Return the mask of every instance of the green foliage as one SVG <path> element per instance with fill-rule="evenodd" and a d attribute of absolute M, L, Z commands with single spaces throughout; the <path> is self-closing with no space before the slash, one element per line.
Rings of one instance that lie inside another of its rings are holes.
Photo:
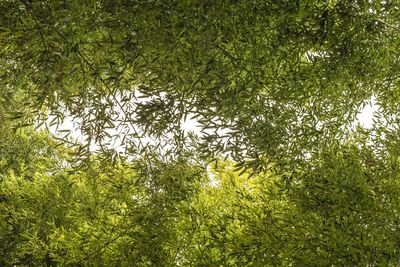
<path fill-rule="evenodd" d="M 204 179 L 204 173 L 200 168 L 187 165 L 184 161 L 166 163 L 158 162 L 148 163 L 142 162 L 113 166 L 100 165 L 94 157 L 87 169 L 73 173 L 67 168 L 53 175 L 39 173 L 31 180 L 11 174 L 3 181 L 0 193 L 2 200 L 0 204 L 1 223 L 0 234 L 1 242 L 0 253 L 2 266 L 56 266 L 83 266 L 175 266 L 177 252 L 185 240 L 181 240 L 179 225 L 185 218 L 188 205 Z"/>
<path fill-rule="evenodd" d="M 215 178 L 219 182 L 217 186 L 208 186 L 199 196 L 197 207 L 202 211 L 193 243 L 193 249 L 188 252 L 187 265 L 217 266 L 396 266 L 399 261 L 399 215 L 397 211 L 399 204 L 399 188 L 398 172 L 392 172 L 387 163 L 376 158 L 371 149 L 360 149 L 354 144 L 332 146 L 315 157 L 316 163 L 312 169 L 279 176 L 271 172 L 249 178 L 250 173 L 239 176 L 231 164 L 219 164 Z M 392 165 L 399 166 L 398 158 Z"/>
<path fill-rule="evenodd" d="M 374 95 L 384 111 L 395 115 L 398 111 L 397 79 L 399 42 L 399 4 L 395 1 L 240 1 L 67 1 L 29 1 L 5 0 L 0 3 L 0 34 L 1 85 L 7 95 L 17 91 L 27 106 L 12 116 L 31 115 L 31 112 L 49 113 L 62 121 L 65 109 L 73 117 L 83 119 L 80 128 L 90 141 L 102 142 L 107 136 L 106 129 L 117 125 L 132 126 L 124 141 L 131 146 L 145 146 L 140 142 L 128 142 L 143 134 L 158 137 L 170 132 L 177 143 L 182 142 L 181 121 L 188 116 L 195 116 L 205 133 L 200 139 L 202 155 L 213 157 L 225 152 L 238 161 L 250 160 L 256 166 L 260 157 L 266 157 L 280 164 L 283 156 L 293 166 L 303 160 L 307 152 L 320 149 L 326 139 L 341 138 L 348 133 L 346 129 L 354 119 L 360 107 Z"/>
<path fill-rule="evenodd" d="M 326 1 L 205 0 L 65 1 L 0 0 L 0 266 L 399 266 L 400 149 L 399 104 L 399 3 L 395 1 L 332 0 Z M 379 108 L 371 130 L 354 125 L 357 113 L 374 98 Z M 72 129 L 63 129 L 53 136 L 43 129 L 47 126 L 58 126 L 66 119 L 74 119 L 82 135 L 82 142 L 69 138 Z M 182 130 L 182 123 L 189 117 L 199 123 L 202 132 L 197 137 Z M 126 149 L 120 155 L 106 144 L 108 139 L 118 139 Z M 93 144 L 100 148 L 95 154 L 90 150 Z"/>
<path fill-rule="evenodd" d="M 310 159 L 313 163 L 310 168 L 289 173 L 277 173 L 272 165 L 268 171 L 257 174 L 247 171 L 237 171 L 234 162 L 222 161 L 213 164 L 207 176 L 204 167 L 191 163 L 186 159 L 180 158 L 167 162 L 154 155 L 144 155 L 142 160 L 113 163 L 106 163 L 95 155 L 86 161 L 85 168 L 71 170 L 71 165 L 59 166 L 51 173 L 39 168 L 30 179 L 26 179 L 29 168 L 21 169 L 18 175 L 11 166 L 1 182 L 0 197 L 0 257 L 2 266 L 320 266 L 343 265 L 396 266 L 400 260 L 398 255 L 400 239 L 398 232 L 400 218 L 398 213 L 400 188 L 398 169 L 399 165 L 398 157 L 389 152 L 383 158 L 376 148 L 353 141 L 343 144 L 333 144 Z M 41 134 L 43 144 L 51 145 L 51 141 Z M 59 155 L 68 155 L 62 153 L 63 147 L 58 146 Z M 32 158 L 27 164 L 40 164 Z M 382 146 L 380 150 L 391 151 L 386 147 Z"/>
<path fill-rule="evenodd" d="M 63 151 L 57 148 L 57 143 L 49 136 L 43 132 L 39 133 L 36 132 L 32 129 L 21 129 L 14 133 L 10 133 L 10 129 L 2 129 L 5 131 L 1 133 L 2 142 L 0 145 L 0 177 L 5 177 L 8 175 L 13 174 L 31 180 L 36 173 L 53 172 L 57 172 L 65 162 L 67 151 Z"/>

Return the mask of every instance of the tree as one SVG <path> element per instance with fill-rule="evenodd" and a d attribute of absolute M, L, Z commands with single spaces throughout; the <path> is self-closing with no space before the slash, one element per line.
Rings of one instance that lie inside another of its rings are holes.
<path fill-rule="evenodd" d="M 208 179 L 204 167 L 188 162 L 192 154 L 173 162 L 166 162 L 155 155 L 147 155 L 141 161 L 111 163 L 107 164 L 95 155 L 86 164 L 87 168 L 79 170 L 66 166 L 51 174 L 41 171 L 28 180 L 23 173 L 16 175 L 11 171 L 1 183 L 0 223 L 0 245 L 1 264 L 5 266 L 74 266 L 78 265 L 137 266 L 258 266 L 313 265 L 320 266 L 340 264 L 345 265 L 376 265 L 395 266 L 399 261 L 399 184 L 398 177 L 399 163 L 396 151 L 383 147 L 380 151 L 392 151 L 384 157 L 380 156 L 379 150 L 354 142 L 332 145 L 314 157 L 311 169 L 282 174 L 274 173 L 274 167 L 263 173 L 255 174 L 250 171 L 241 174 L 235 170 L 235 162 L 219 161 L 209 172 Z"/>
<path fill-rule="evenodd" d="M 330 140 L 344 137 L 361 106 L 375 96 L 385 114 L 397 114 L 397 65 L 399 8 L 397 2 L 340 1 L 188 1 L 71 1 L 67 2 L 47 1 L 40 2 L 8 0 L 1 3 L 1 33 L 2 86 L 8 92 L 18 91 L 29 104 L 28 112 L 51 114 L 62 120 L 64 109 L 73 117 L 82 119 L 80 128 L 88 138 L 88 143 L 102 141 L 106 136 L 106 128 L 118 125 L 132 126 L 125 142 L 131 147 L 141 142 L 128 142 L 144 134 L 159 137 L 171 132 L 176 142 L 182 143 L 181 121 L 191 115 L 197 119 L 205 133 L 201 138 L 203 155 L 210 156 L 226 153 L 239 162 L 246 162 L 256 169 L 265 167 L 264 158 L 282 164 L 281 158 L 291 159 L 289 166 L 300 163 L 308 152 L 318 150 Z"/>
<path fill-rule="evenodd" d="M 5 266 L 85 266 L 89 265 L 124 266 L 175 266 L 180 249 L 186 244 L 186 233 L 180 229 L 183 220 L 190 216 L 190 203 L 206 180 L 204 168 L 190 165 L 182 159 L 171 162 L 164 162 L 149 155 L 141 161 L 131 162 L 119 162 L 115 165 L 101 160 L 94 156 L 86 163 L 86 168 L 78 170 L 69 164 L 51 172 L 40 169 L 29 179 L 25 179 L 27 170 L 40 166 L 42 162 L 28 161 L 28 166 L 17 174 L 9 167 L 8 175 L 1 181 L 0 198 L 0 265 Z M 63 157 L 52 166 L 64 161 L 70 162 L 71 158 Z M 59 146 L 58 150 L 64 149 Z"/>
<path fill-rule="evenodd" d="M 399 203 L 398 160 L 389 155 L 383 159 L 376 156 L 376 151 L 368 147 L 359 147 L 357 143 L 335 144 L 316 156 L 314 164 L 310 170 L 298 170 L 294 173 L 278 176 L 271 172 L 250 177 L 251 172 L 238 175 L 232 163 L 220 162 L 214 169 L 216 184 L 206 186 L 194 206 L 200 217 L 197 221 L 197 229 L 185 256 L 185 266 L 197 265 L 206 266 L 329 266 L 336 265 L 351 266 L 355 265 L 392 266 L 398 265 L 399 219 L 398 209 Z"/>
<path fill-rule="evenodd" d="M 333 0 L 329 1 L 227 1 L 169 1 L 159 0 L 141 1 L 57 1 L 1 0 L 0 5 L 0 210 L 0 265 L 9 266 L 211 266 L 362 265 L 395 266 L 399 264 L 399 130 L 398 83 L 399 53 L 399 3 L 392 1 Z M 59 125 L 67 118 L 76 120 L 85 139 L 82 143 L 63 136 L 38 131 L 48 125 Z M 375 115 L 373 129 L 364 129 L 355 124 L 356 115 L 374 97 L 380 110 Z M 201 124 L 202 133 L 197 137 L 182 130 L 181 125 L 189 117 Z M 121 155 L 106 146 L 108 138 L 118 138 L 126 147 Z M 101 148 L 96 153 L 89 149 L 95 143 Z M 145 143 L 148 137 L 155 138 L 155 144 Z M 112 137 L 109 128 L 117 133 Z"/>

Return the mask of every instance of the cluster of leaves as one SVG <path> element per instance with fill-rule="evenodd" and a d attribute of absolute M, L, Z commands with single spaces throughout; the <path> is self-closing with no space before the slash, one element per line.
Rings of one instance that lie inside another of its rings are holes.
<path fill-rule="evenodd" d="M 60 1 L 0 0 L 0 214 L 0 266 L 328 266 L 332 265 L 395 266 L 400 264 L 399 208 L 400 202 L 399 49 L 400 7 L 398 1 L 330 0 L 273 1 L 257 0 L 192 0 L 188 1 L 152 0 L 114 0 Z M 76 120 L 84 141 L 80 146 L 65 146 L 69 141 L 34 130 L 28 125 L 61 124 L 67 115 Z M 372 98 L 376 99 L 380 116 L 370 131 L 352 125 L 360 108 Z M 127 148 L 123 157 L 117 157 L 105 144 L 110 128 Z M 188 138 L 180 125 L 188 118 L 198 121 L 202 134 L 197 138 Z M 144 141 L 147 137 L 171 140 L 160 154 Z M 216 160 L 208 172 L 203 160 L 211 161 L 224 155 L 236 161 Z M 91 153 L 90 148 L 95 143 L 102 149 L 99 153 Z"/>
<path fill-rule="evenodd" d="M 31 154 L 43 150 L 43 144 L 54 149 L 46 158 L 53 158 L 52 164 L 43 165 L 43 160 L 30 159 L 22 169 L 18 163 L 2 167 L 3 175 L 0 191 L 0 265 L 5 266 L 325 266 L 338 265 L 395 266 L 399 263 L 400 225 L 400 181 L 399 172 L 400 164 L 396 151 L 382 145 L 385 157 L 378 150 L 354 141 L 343 144 L 337 142 L 314 156 L 312 166 L 289 173 L 276 173 L 272 168 L 266 172 L 255 175 L 249 171 L 239 174 L 233 162 L 225 161 L 216 162 L 207 173 L 203 166 L 191 162 L 189 156 L 168 162 L 158 159 L 156 155 L 143 155 L 142 160 L 108 164 L 94 155 L 85 162 L 85 168 L 77 169 L 68 164 L 70 158 L 61 145 L 56 148 L 44 134 L 32 133 Z M 23 154 L 27 143 L 14 142 L 8 145 Z M 23 133 L 16 133 L 15 138 L 26 138 Z"/>
<path fill-rule="evenodd" d="M 133 266 L 175 266 L 177 254 L 186 241 L 185 234 L 179 229 L 190 208 L 191 199 L 196 195 L 206 178 L 204 168 L 193 166 L 182 160 L 166 163 L 149 156 L 141 161 L 108 165 L 94 156 L 85 162 L 86 168 L 79 169 L 71 167 L 69 156 L 62 158 L 59 153 L 57 160 L 67 162 L 60 166 L 55 164 L 43 167 L 43 161 L 30 160 L 27 168 L 20 168 L 19 164 L 3 166 L 2 171 L 8 171 L 1 182 L 0 197 L 0 266 Z M 31 154 L 39 153 L 43 147 L 36 147 L 37 142 L 27 143 L 15 143 L 7 144 L 14 149 L 31 146 Z M 31 133 L 38 140 L 45 143 L 45 139 L 37 134 Z M 32 175 L 31 169 L 37 170 Z M 62 152 L 63 147 L 56 148 Z"/>
<path fill-rule="evenodd" d="M 395 1 L 333 0 L 325 1 L 234 1 L 230 0 L 218 1 L 140 1 L 52 1 L 6 0 L 0 2 L 0 35 L 1 87 L 8 92 L 20 91 L 29 107 L 14 116 L 31 115 L 31 111 L 53 115 L 55 124 L 61 122 L 65 114 L 59 110 L 67 110 L 70 116 L 81 119 L 80 131 L 88 138 L 87 147 L 92 142 L 102 142 L 107 136 L 107 129 L 120 125 L 128 127 L 125 140 L 136 139 L 143 135 L 162 136 L 169 132 L 178 143 L 186 141 L 181 132 L 181 122 L 188 116 L 193 116 L 200 123 L 203 133 L 200 148 L 205 157 L 226 153 L 239 162 L 249 159 L 252 166 L 263 168 L 262 159 L 266 157 L 278 164 L 283 156 L 290 155 L 292 167 L 310 151 L 320 149 L 326 139 L 341 138 L 363 104 L 374 95 L 385 112 L 397 115 L 398 99 L 399 4 Z M 144 146 L 139 142 L 130 142 L 129 146 Z"/>

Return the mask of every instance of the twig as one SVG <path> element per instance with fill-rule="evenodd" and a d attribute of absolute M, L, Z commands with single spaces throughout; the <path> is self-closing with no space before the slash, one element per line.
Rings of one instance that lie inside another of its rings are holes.
<path fill-rule="evenodd" d="M 378 21 L 392 28 L 397 29 L 400 27 L 398 25 L 394 25 L 387 22 L 383 20 L 378 18 L 379 19 L 375 19 Z"/>
<path fill-rule="evenodd" d="M 44 45 L 47 52 L 49 51 L 47 43 L 45 40 L 43 33 L 42 28 L 39 22 L 36 17 L 33 13 L 32 11 L 32 7 L 28 5 L 28 3 L 22 0 L 18 0 L 25 6 L 26 9 L 33 19 L 36 25 L 43 44 Z"/>

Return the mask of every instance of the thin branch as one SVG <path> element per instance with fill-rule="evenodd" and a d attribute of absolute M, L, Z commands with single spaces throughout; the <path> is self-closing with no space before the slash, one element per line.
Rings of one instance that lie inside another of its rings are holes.
<path fill-rule="evenodd" d="M 120 101 L 117 100 L 113 91 L 104 79 L 99 76 L 98 78 L 105 87 L 110 95 L 111 95 L 118 106 L 124 114 L 125 118 L 128 117 L 124 108 L 121 104 Z M 96 71 L 96 68 L 92 65 L 94 64 L 90 63 L 88 59 L 76 48 L 74 51 L 77 56 L 83 60 L 85 64 L 89 66 L 89 67 L 92 71 Z M 138 139 L 138 141 L 140 146 L 143 150 L 146 146 L 143 143 L 140 137 Z M 140 136 L 135 127 L 132 127 L 135 134 L 137 136 Z"/>
<path fill-rule="evenodd" d="M 47 52 L 49 51 L 47 43 L 44 37 L 42 27 L 36 17 L 33 13 L 32 11 L 32 7 L 26 2 L 22 0 L 18 0 L 25 6 L 26 9 L 33 19 L 36 25 L 43 44 Z"/>
<path fill-rule="evenodd" d="M 375 19 L 378 21 L 390 27 L 395 29 L 399 29 L 399 26 L 398 25 L 394 25 L 387 22 L 383 20 L 378 18 L 379 19 Z"/>

